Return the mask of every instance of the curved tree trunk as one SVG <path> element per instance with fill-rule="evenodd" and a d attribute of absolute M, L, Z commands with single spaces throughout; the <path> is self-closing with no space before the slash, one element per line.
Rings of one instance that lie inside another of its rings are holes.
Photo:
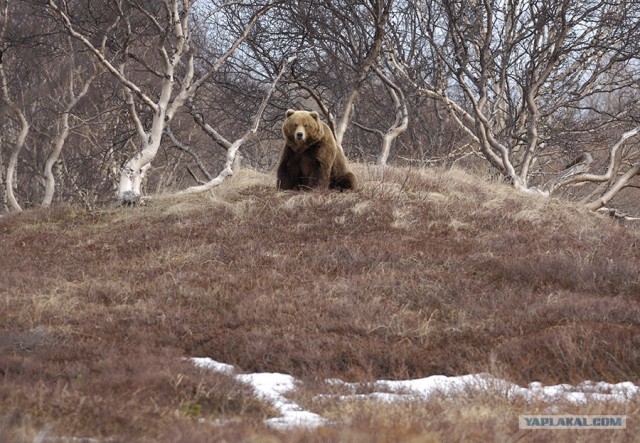
<path fill-rule="evenodd" d="M 381 152 L 377 159 L 376 163 L 380 165 L 386 165 L 389 157 L 392 145 L 397 138 L 407 130 L 409 122 L 409 116 L 405 97 L 403 92 L 380 68 L 375 68 L 375 72 L 385 84 L 393 101 L 396 112 L 394 123 L 383 136 L 382 147 Z"/>
<path fill-rule="evenodd" d="M 62 117 L 62 131 L 58 136 L 53 150 L 47 159 L 45 166 L 44 173 L 46 181 L 45 190 L 45 194 L 42 202 L 42 206 L 47 207 L 51 205 L 55 191 L 55 177 L 52 170 L 54 165 L 58 160 L 67 137 L 69 133 L 69 116 L 68 112 L 65 112 Z"/>
<path fill-rule="evenodd" d="M 29 131 L 29 124 L 24 114 L 18 105 L 11 98 L 4 67 L 4 53 L 7 48 L 3 40 L 6 33 L 9 16 L 8 10 L 9 2 L 7 1 L 4 5 L 2 13 L 2 22 L 0 26 L 0 56 L 0 83 L 2 90 L 2 97 L 8 106 L 20 122 L 20 131 L 10 155 L 6 170 L 5 193 L 9 208 L 19 212 L 23 210 L 17 200 L 14 193 L 15 182 L 17 174 L 17 170 L 18 156 L 24 145 Z"/>
<path fill-rule="evenodd" d="M 0 76 L 3 98 L 20 123 L 20 130 L 9 159 L 6 172 L 5 189 L 7 201 L 10 209 L 20 212 L 22 209 L 15 196 L 14 191 L 16 184 L 18 156 L 24 145 L 29 131 L 29 124 L 23 112 L 11 98 L 9 92 L 7 81 L 2 60 L 2 55 L 0 52 Z"/>
<path fill-rule="evenodd" d="M 47 207 L 52 203 L 55 191 L 55 177 L 53 173 L 53 166 L 58 160 L 70 132 L 69 118 L 71 111 L 87 93 L 91 84 L 97 75 L 97 73 L 89 77 L 85 82 L 81 91 L 77 95 L 74 91 L 74 83 L 75 70 L 71 68 L 69 76 L 68 91 L 70 96 L 70 100 L 67 104 L 62 114 L 60 125 L 61 129 L 56 139 L 54 147 L 46 161 L 44 171 L 46 183 L 45 188 L 45 194 L 42 202 L 42 206 Z"/>
<path fill-rule="evenodd" d="M 384 39 L 386 35 L 386 29 L 390 14 L 393 5 L 393 1 L 389 1 L 388 3 L 382 4 L 382 2 L 375 2 L 376 7 L 374 8 L 375 32 L 372 44 L 368 52 L 359 67 L 358 77 L 353 87 L 343 108 L 342 116 L 336 127 L 335 136 L 337 144 L 342 150 L 342 142 L 348 126 L 351 120 L 351 114 L 361 86 L 366 79 L 370 71 L 375 64 L 381 51 Z"/>
<path fill-rule="evenodd" d="M 18 202 L 14 193 L 14 189 L 16 186 L 17 168 L 18 156 L 24 145 L 29 131 L 29 126 L 21 111 L 20 112 L 21 130 L 15 145 L 11 153 L 7 167 L 6 186 L 6 190 L 7 200 L 10 208 L 21 213 L 22 208 Z"/>
<path fill-rule="evenodd" d="M 608 204 L 610 200 L 614 198 L 621 190 L 628 186 L 631 179 L 640 174 L 640 162 L 634 165 L 624 174 L 608 189 L 606 193 L 594 201 L 586 205 L 589 210 L 597 210 Z"/>

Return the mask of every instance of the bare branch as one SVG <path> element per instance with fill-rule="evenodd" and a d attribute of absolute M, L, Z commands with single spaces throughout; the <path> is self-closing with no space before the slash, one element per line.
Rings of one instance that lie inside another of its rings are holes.
<path fill-rule="evenodd" d="M 178 140 L 172 132 L 170 127 L 165 128 L 165 132 L 168 136 L 175 147 L 181 150 L 189 155 L 196 163 L 198 167 L 207 180 L 211 180 L 212 178 L 199 156 L 188 146 Z"/>
<path fill-rule="evenodd" d="M 153 110 L 157 112 L 157 105 L 154 101 L 141 91 L 139 87 L 124 76 L 125 75 L 110 62 L 106 58 L 103 52 L 97 48 L 82 34 L 76 30 L 66 12 L 59 8 L 53 0 L 48 0 L 48 4 L 55 14 L 59 16 L 70 35 L 82 42 L 97 58 L 102 65 L 110 72 L 125 86 L 134 93 L 148 106 Z"/>
<path fill-rule="evenodd" d="M 244 135 L 232 143 L 227 152 L 225 165 L 222 171 L 214 178 L 205 184 L 188 188 L 178 193 L 179 195 L 203 192 L 218 186 L 228 177 L 234 174 L 234 164 L 236 160 L 236 156 L 239 150 L 245 142 L 257 132 L 264 111 L 276 87 L 287 67 L 291 63 L 296 59 L 295 55 L 284 61 L 278 74 L 271 84 L 260 105 L 254 117 L 253 125 L 246 131 Z"/>
<path fill-rule="evenodd" d="M 228 151 L 232 146 L 232 142 L 229 141 L 211 126 L 209 123 L 205 122 L 201 112 L 196 108 L 194 102 L 190 100 L 186 104 L 187 108 L 195 121 L 207 135 L 223 148 Z"/>
<path fill-rule="evenodd" d="M 619 162 L 617 154 L 620 149 L 628 139 L 632 138 L 640 133 L 640 126 L 636 127 L 623 133 L 617 141 L 611 148 L 609 153 L 608 166 L 607 171 L 603 174 L 599 175 L 595 174 L 580 173 L 558 177 L 548 187 L 549 192 L 551 193 L 561 187 L 565 187 L 572 184 L 587 182 L 597 182 L 595 183 L 606 182 L 612 180 L 615 169 Z"/>
<path fill-rule="evenodd" d="M 614 183 L 614 185 L 609 188 L 606 193 L 599 198 L 592 202 L 587 204 L 587 208 L 591 210 L 596 210 L 604 206 L 620 192 L 624 188 L 629 185 L 630 180 L 636 176 L 640 174 L 640 163 L 634 165 Z"/>
<path fill-rule="evenodd" d="M 46 207 L 51 205 L 55 191 L 55 178 L 52 170 L 54 165 L 58 160 L 66 141 L 70 131 L 69 118 L 72 110 L 89 91 L 89 87 L 102 71 L 94 66 L 94 73 L 85 79 L 81 90 L 77 94 L 74 90 L 74 86 L 76 74 L 73 69 L 69 69 L 68 92 L 70 97 L 63 111 L 60 124 L 62 129 L 55 139 L 54 148 L 46 160 L 44 172 L 46 183 L 45 194 L 42 202 L 42 206 Z"/>

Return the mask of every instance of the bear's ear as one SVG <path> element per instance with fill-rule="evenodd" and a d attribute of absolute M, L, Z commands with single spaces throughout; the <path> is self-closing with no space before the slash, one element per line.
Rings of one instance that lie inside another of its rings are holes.
<path fill-rule="evenodd" d="M 292 109 L 288 109 L 286 112 L 286 117 L 288 118 L 296 112 L 296 111 Z"/>
<path fill-rule="evenodd" d="M 310 112 L 310 116 L 316 120 L 319 120 L 319 116 L 318 112 L 314 111 L 312 112 Z"/>

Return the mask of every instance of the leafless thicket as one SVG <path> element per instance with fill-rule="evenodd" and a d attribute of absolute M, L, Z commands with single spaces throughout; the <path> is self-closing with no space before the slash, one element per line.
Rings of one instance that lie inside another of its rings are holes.
<path fill-rule="evenodd" d="M 280 143 L 279 125 L 285 108 L 302 107 L 321 111 L 345 151 L 354 160 L 384 164 L 389 162 L 442 163 L 467 162 L 504 178 L 520 190 L 578 198 L 594 210 L 611 203 L 633 208 L 633 192 L 620 192 L 635 186 L 640 168 L 638 152 L 638 55 L 640 8 L 635 2 L 554 0 L 549 2 L 428 0 L 304 1 L 224 2 L 216 0 L 166 0 L 155 2 L 112 0 L 98 4 L 77 0 L 1 1 L 0 69 L 2 113 L 0 140 L 2 212 L 58 202 L 79 202 L 89 207 L 117 198 L 124 203 L 134 203 L 144 193 L 191 188 L 228 175 L 239 145 L 245 162 L 261 170 L 273 169 Z"/>

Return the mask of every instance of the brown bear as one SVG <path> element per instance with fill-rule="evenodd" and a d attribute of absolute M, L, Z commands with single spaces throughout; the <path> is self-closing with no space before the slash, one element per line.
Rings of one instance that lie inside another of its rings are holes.
<path fill-rule="evenodd" d="M 286 118 L 283 124 L 283 132 L 285 139 L 285 145 L 282 151 L 277 172 L 277 185 L 280 190 L 321 188 L 322 189 L 337 189 L 341 190 L 356 189 L 357 181 L 342 150 L 338 146 L 328 125 L 321 121 L 317 112 L 299 111 L 288 109 L 286 113 Z"/>

